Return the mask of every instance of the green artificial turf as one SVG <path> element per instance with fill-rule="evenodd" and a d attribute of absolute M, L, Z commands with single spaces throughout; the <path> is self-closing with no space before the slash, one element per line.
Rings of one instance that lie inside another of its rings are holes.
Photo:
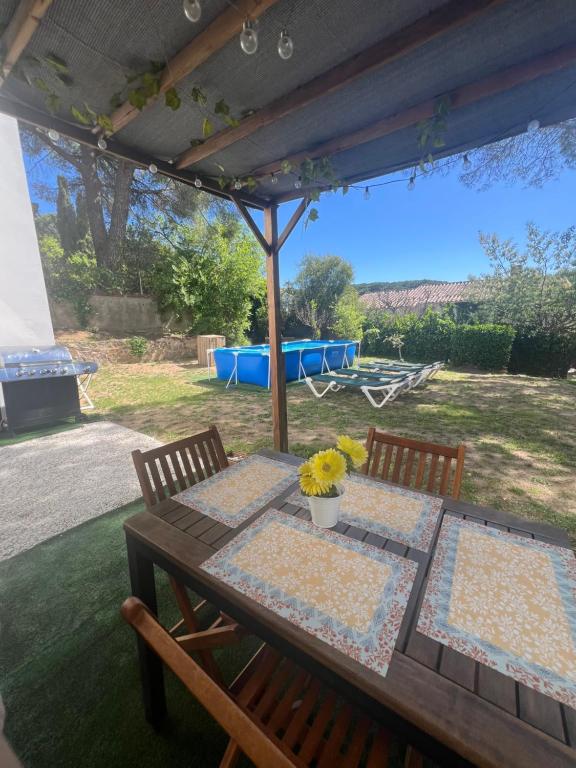
<path fill-rule="evenodd" d="M 172 675 L 166 674 L 170 716 L 158 733 L 145 722 L 141 705 L 133 631 L 120 619 L 119 606 L 130 593 L 122 522 L 143 508 L 139 501 L 90 521 L 0 564 L 0 689 L 7 712 L 6 734 L 26 768 L 84 768 L 135 767 L 210 768 L 217 765 L 227 742 L 224 733 Z M 224 671 L 230 678 L 248 659 L 254 647 L 253 639 L 220 655 Z M 165 575 L 158 574 L 160 616 L 168 624 L 177 616 Z"/>

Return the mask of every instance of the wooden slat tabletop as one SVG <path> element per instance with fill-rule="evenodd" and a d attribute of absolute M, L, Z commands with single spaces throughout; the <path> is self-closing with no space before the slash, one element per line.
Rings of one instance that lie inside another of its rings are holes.
<path fill-rule="evenodd" d="M 425 553 L 340 522 L 334 530 L 418 562 L 419 568 L 387 675 L 382 677 L 206 573 L 199 566 L 253 521 L 254 516 L 234 530 L 170 499 L 158 505 L 154 513 L 144 512 L 125 522 L 134 593 L 155 609 L 155 600 L 151 562 L 164 568 L 266 640 L 369 710 L 371 714 L 390 725 L 444 765 L 473 765 L 497 767 L 552 768 L 576 765 L 576 711 L 415 631 L 441 519 L 448 514 L 566 547 L 570 543 L 566 533 L 549 525 L 523 520 L 509 514 L 445 498 L 430 553 Z M 152 657 L 141 650 L 141 670 L 148 715 L 153 720 L 154 694 L 163 699 L 162 679 Z M 296 489 L 292 486 L 257 513 L 272 507 L 309 520 L 309 510 L 288 504 L 284 499 Z M 262 454 L 298 465 L 300 458 L 264 450 Z"/>

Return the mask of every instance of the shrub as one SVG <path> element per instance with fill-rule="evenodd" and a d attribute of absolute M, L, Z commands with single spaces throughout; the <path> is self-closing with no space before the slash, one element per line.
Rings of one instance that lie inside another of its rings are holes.
<path fill-rule="evenodd" d="M 368 320 L 370 324 L 364 335 L 364 351 L 369 354 L 390 357 L 398 357 L 397 351 L 390 339 L 402 335 L 404 342 L 401 355 L 407 360 L 414 360 L 423 362 L 448 359 L 451 347 L 451 336 L 455 323 L 447 314 L 428 310 L 421 316 L 410 314 L 399 316 L 379 311 L 370 311 Z"/>
<path fill-rule="evenodd" d="M 145 353 L 147 349 L 148 345 L 148 341 L 146 338 L 139 336 L 135 336 L 128 339 L 128 345 L 131 352 L 135 357 L 141 358 Z"/>
<path fill-rule="evenodd" d="M 380 330 L 376 327 L 370 327 L 364 331 L 363 337 L 362 348 L 365 354 L 370 354 L 374 355 L 378 354 L 378 346 L 380 339 Z"/>
<path fill-rule="evenodd" d="M 452 335 L 451 361 L 455 366 L 466 365 L 473 365 L 485 370 L 501 370 L 506 368 L 510 359 L 512 345 L 516 332 L 512 327 L 508 326 L 487 323 L 475 325 L 463 325 L 455 326 Z"/>
<path fill-rule="evenodd" d="M 522 373 L 535 376 L 545 376 L 561 378 L 566 378 L 569 368 L 576 363 L 576 335 L 551 334 L 535 331 L 524 331 L 517 334 L 512 346 L 509 368 L 510 373 Z"/>

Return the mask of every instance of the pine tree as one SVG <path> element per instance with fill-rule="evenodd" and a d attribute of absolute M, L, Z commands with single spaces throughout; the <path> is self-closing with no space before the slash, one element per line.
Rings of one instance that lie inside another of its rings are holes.
<path fill-rule="evenodd" d="M 76 249 L 77 241 L 77 230 L 76 213 L 71 201 L 67 180 L 64 176 L 59 175 L 57 179 L 58 183 L 57 208 L 56 223 L 61 245 L 66 254 L 70 254 Z"/>
<path fill-rule="evenodd" d="M 79 191 L 76 197 L 76 235 L 77 243 L 80 243 L 87 235 L 89 231 L 89 223 L 86 202 L 86 195 L 81 191 Z"/>

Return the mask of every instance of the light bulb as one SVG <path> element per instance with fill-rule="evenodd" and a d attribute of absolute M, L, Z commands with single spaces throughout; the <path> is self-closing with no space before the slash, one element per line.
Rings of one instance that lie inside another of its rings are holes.
<path fill-rule="evenodd" d="M 240 35 L 240 44 L 243 51 L 249 55 L 256 53 L 258 46 L 258 34 L 252 21 L 246 20 L 243 25 L 243 29 Z"/>
<path fill-rule="evenodd" d="M 364 194 L 363 196 L 365 200 L 369 200 L 371 195 L 370 194 L 370 189 L 367 185 L 364 190 Z"/>
<path fill-rule="evenodd" d="M 155 174 L 158 172 L 158 168 L 156 164 L 155 163 L 151 163 L 148 167 L 148 169 L 151 174 Z"/>
<path fill-rule="evenodd" d="M 272 173 L 271 178 L 271 183 L 273 184 L 277 184 L 278 182 L 278 177 L 275 175 L 277 174 Z"/>
<path fill-rule="evenodd" d="M 238 179 L 237 178 L 234 182 L 234 189 L 237 190 L 241 190 L 242 188 L 242 184 L 240 180 Z"/>
<path fill-rule="evenodd" d="M 468 156 L 468 154 L 464 154 L 463 159 L 463 167 L 465 170 L 469 170 L 471 168 L 472 164 Z"/>
<path fill-rule="evenodd" d="M 55 130 L 51 128 L 48 132 L 48 137 L 54 142 L 58 141 L 60 137 L 59 133 Z"/>
<path fill-rule="evenodd" d="M 99 149 L 103 151 L 107 149 L 107 144 L 106 140 L 102 137 L 101 136 L 98 140 L 97 144 Z"/>
<path fill-rule="evenodd" d="M 409 191 L 410 191 L 414 190 L 415 186 L 415 177 L 413 176 L 411 176 L 407 187 Z"/>
<path fill-rule="evenodd" d="M 302 182 L 301 177 L 297 177 L 299 178 L 295 181 L 294 186 L 296 189 L 300 189 L 302 186 Z"/>
<path fill-rule="evenodd" d="M 199 0 L 183 0 L 183 6 L 184 14 L 189 21 L 196 23 L 200 20 L 202 12 L 201 4 L 200 4 Z"/>
<path fill-rule="evenodd" d="M 202 182 L 200 178 L 198 177 L 196 177 L 194 181 L 194 186 L 199 189 L 202 185 Z"/>
<path fill-rule="evenodd" d="M 527 130 L 530 134 L 531 133 L 538 131 L 540 127 L 540 121 L 537 119 L 533 119 L 531 120 L 530 120 L 527 126 Z"/>
<path fill-rule="evenodd" d="M 283 30 L 280 35 L 277 48 L 279 56 L 284 60 L 288 60 L 292 57 L 294 50 L 294 44 L 292 39 L 286 30 Z"/>

